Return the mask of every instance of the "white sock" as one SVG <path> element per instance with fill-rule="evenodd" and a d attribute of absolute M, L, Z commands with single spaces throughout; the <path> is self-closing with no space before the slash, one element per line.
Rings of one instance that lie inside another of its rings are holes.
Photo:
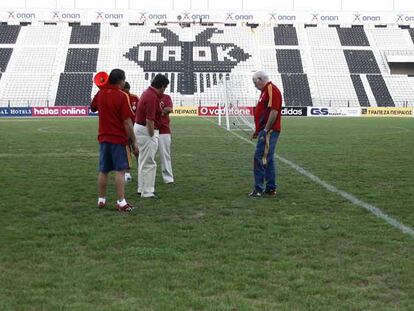
<path fill-rule="evenodd" d="M 105 204 L 106 202 L 106 198 L 104 197 L 99 197 L 98 200 L 98 204 L 101 203 Z"/>
<path fill-rule="evenodd" d="M 121 207 L 124 207 L 127 203 L 125 199 L 121 199 L 123 200 L 117 200 L 117 204 Z"/>

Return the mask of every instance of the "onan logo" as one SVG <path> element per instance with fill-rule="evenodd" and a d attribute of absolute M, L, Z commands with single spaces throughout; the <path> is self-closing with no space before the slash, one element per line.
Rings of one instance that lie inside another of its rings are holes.
<path fill-rule="evenodd" d="M 243 21 L 248 20 L 252 20 L 254 19 L 253 15 L 249 14 L 235 14 L 232 12 L 226 13 L 227 17 L 226 16 L 226 21 L 239 21 L 239 20 Z"/>
<path fill-rule="evenodd" d="M 339 21 L 339 16 L 333 15 L 321 15 L 317 13 L 311 13 L 312 19 L 311 17 L 311 22 L 327 21 L 331 22 L 335 21 Z"/>
<path fill-rule="evenodd" d="M 81 19 L 81 15 L 78 13 L 60 13 L 59 11 L 55 11 L 54 10 L 52 19 L 63 20 L 72 20 L 76 19 L 77 20 Z"/>
<path fill-rule="evenodd" d="M 8 11 L 9 17 L 8 15 L 8 19 L 18 19 L 16 20 L 22 19 L 26 19 L 24 20 L 30 19 L 34 19 L 36 18 L 36 14 L 34 13 L 28 13 L 20 12 L 16 13 L 15 11 Z"/>
<path fill-rule="evenodd" d="M 414 22 L 414 16 L 407 16 L 403 14 L 397 14 L 397 18 L 396 23 L 403 22 L 403 23 L 406 22 Z"/>
<path fill-rule="evenodd" d="M 339 20 L 339 16 L 329 15 L 322 15 L 321 17 L 320 15 L 320 20 L 323 21 L 337 21 Z"/>
<path fill-rule="evenodd" d="M 232 71 L 239 63 L 245 61 L 252 56 L 235 44 L 226 42 L 211 42 L 212 37 L 217 34 L 221 34 L 225 32 L 216 28 L 208 28 L 196 35 L 194 41 L 180 41 L 179 36 L 167 28 L 160 27 L 150 31 L 154 34 L 154 39 L 160 36 L 164 38 L 164 42 L 156 41 L 152 43 L 143 43 L 132 47 L 123 55 L 129 60 L 134 62 L 146 72 L 177 73 L 177 78 L 178 90 L 181 94 L 190 95 L 194 94 L 197 90 L 197 84 L 201 85 L 203 83 L 195 78 L 197 73 L 215 73 L 219 72 L 220 77 L 216 77 L 216 81 Z"/>
<path fill-rule="evenodd" d="M 124 15 L 121 13 L 107 13 L 99 11 L 95 13 L 97 14 L 96 19 L 97 20 L 120 20 L 124 18 Z"/>
<path fill-rule="evenodd" d="M 147 12 L 139 12 L 140 16 L 139 21 L 141 22 L 145 22 L 147 20 L 167 20 L 167 15 L 165 14 L 151 14 L 153 13 L 148 14 Z"/>
<path fill-rule="evenodd" d="M 352 22 L 377 22 L 381 21 L 381 17 L 380 16 L 362 15 L 358 13 L 354 14 L 354 21 Z"/>
<path fill-rule="evenodd" d="M 189 21 L 204 20 L 208 20 L 210 19 L 210 15 L 208 14 L 192 14 L 189 12 L 182 12 L 181 15 L 178 15 L 177 18 L 178 21 Z"/>

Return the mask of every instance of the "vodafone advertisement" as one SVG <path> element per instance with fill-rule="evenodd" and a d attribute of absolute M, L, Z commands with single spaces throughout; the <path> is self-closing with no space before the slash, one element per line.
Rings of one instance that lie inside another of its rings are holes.
<path fill-rule="evenodd" d="M 85 106 L 71 106 L 69 107 L 63 106 L 59 107 L 32 107 L 32 116 L 35 117 L 81 117 L 88 116 L 89 114 L 89 107 Z"/>
<path fill-rule="evenodd" d="M 199 106 L 198 109 L 198 116 L 216 116 L 220 115 L 220 114 L 224 116 L 226 112 L 224 107 L 210 106 Z M 228 110 L 228 115 L 232 116 L 236 116 L 243 115 L 249 116 L 253 115 L 253 107 L 229 107 Z"/>

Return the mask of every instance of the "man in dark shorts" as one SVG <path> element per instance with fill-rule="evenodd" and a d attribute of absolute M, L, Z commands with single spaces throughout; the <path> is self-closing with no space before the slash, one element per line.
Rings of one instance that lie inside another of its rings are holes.
<path fill-rule="evenodd" d="M 113 69 L 109 76 L 109 83 L 96 94 L 91 104 L 91 110 L 94 112 L 99 111 L 99 120 L 98 139 L 100 147 L 100 152 L 98 182 L 98 190 L 99 194 L 98 203 L 98 207 L 102 208 L 106 206 L 106 191 L 109 172 L 115 171 L 115 179 L 117 196 L 118 198 L 116 208 L 122 212 L 130 212 L 133 208 L 125 199 L 125 172 L 130 166 L 127 154 L 127 147 L 129 139 L 132 143 L 134 155 L 138 155 L 138 147 L 133 128 L 131 119 L 134 115 L 129 103 L 129 96 L 121 90 L 125 82 L 125 72 L 120 69 Z"/>

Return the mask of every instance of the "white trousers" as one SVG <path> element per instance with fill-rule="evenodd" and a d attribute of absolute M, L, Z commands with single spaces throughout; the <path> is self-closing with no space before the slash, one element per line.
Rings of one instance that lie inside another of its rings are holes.
<path fill-rule="evenodd" d="M 158 143 L 159 131 L 155 129 L 153 137 L 150 136 L 146 127 L 135 123 L 134 127 L 134 131 L 138 144 L 139 149 L 138 166 L 138 187 L 137 192 L 141 193 L 141 197 L 150 197 L 154 196 L 155 186 L 155 182 L 157 166 L 155 159 L 156 154 L 158 147 Z"/>
<path fill-rule="evenodd" d="M 171 150 L 171 134 L 160 134 L 159 137 L 159 143 L 158 147 L 161 163 L 162 174 L 163 180 L 166 183 L 170 183 L 174 182 L 173 172 L 172 171 Z"/>

